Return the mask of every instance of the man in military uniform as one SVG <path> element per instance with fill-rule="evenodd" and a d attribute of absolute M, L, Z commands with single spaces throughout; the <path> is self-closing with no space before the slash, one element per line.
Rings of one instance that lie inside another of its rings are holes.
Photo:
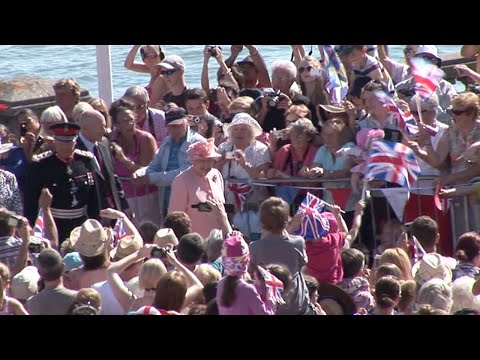
<path fill-rule="evenodd" d="M 94 179 L 94 156 L 91 152 L 75 149 L 76 141 L 80 128 L 77 124 L 69 123 L 61 123 L 50 126 L 54 137 L 54 151 L 48 151 L 32 157 L 32 162 L 29 168 L 25 197 L 24 213 L 33 227 L 39 210 L 38 201 L 42 188 L 48 188 L 53 196 L 51 209 L 58 231 L 59 244 L 69 237 L 71 230 L 80 225 L 88 218 L 99 218 L 99 202 Z"/>

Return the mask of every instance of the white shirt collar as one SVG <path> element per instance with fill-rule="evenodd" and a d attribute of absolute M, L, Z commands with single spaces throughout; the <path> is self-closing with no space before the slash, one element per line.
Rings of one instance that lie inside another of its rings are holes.
<path fill-rule="evenodd" d="M 83 134 L 84 133 L 80 132 L 79 136 L 85 145 L 88 151 L 94 153 L 94 148 L 96 144 L 96 142 L 94 143 L 90 142 Z"/>

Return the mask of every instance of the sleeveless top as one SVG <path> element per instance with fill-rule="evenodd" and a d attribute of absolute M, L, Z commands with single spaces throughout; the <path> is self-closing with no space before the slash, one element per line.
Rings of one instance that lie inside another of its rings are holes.
<path fill-rule="evenodd" d="M 122 180 L 122 184 L 126 199 L 130 198 L 142 196 L 155 192 L 158 187 L 151 185 L 148 186 L 142 185 L 137 186 L 133 184 L 132 180 Z M 135 147 L 134 152 L 128 154 L 124 151 L 125 155 L 132 161 L 138 165 L 140 158 L 140 144 L 148 138 L 148 133 L 144 131 L 136 129 L 136 133 L 135 142 Z M 122 178 L 126 177 L 130 178 L 133 173 L 133 171 L 127 168 L 125 165 L 115 158 L 114 157 L 114 162 L 115 170 L 118 176 Z M 111 139 L 113 141 L 118 141 L 118 132 L 114 131 L 112 134 Z"/>

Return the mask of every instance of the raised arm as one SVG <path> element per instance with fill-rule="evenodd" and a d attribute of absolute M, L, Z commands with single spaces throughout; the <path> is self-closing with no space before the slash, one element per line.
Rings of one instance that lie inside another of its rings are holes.
<path fill-rule="evenodd" d="M 392 74 L 393 68 L 392 63 L 392 59 L 389 58 L 387 45 L 378 45 L 378 49 L 379 59 L 380 61 L 388 72 L 390 74 Z"/>
<path fill-rule="evenodd" d="M 346 237 L 346 242 L 348 245 L 348 247 L 352 247 L 351 246 L 355 240 L 357 238 L 360 227 L 361 227 L 363 211 L 366 205 L 364 200 L 359 200 L 356 204 L 353 219 L 352 226 Z"/>
<path fill-rule="evenodd" d="M 114 295 L 117 300 L 121 305 L 124 311 L 128 311 L 132 304 L 136 299 L 135 295 L 126 287 L 120 275 L 123 271 L 136 262 L 148 257 L 149 257 L 152 249 L 155 245 L 151 244 L 145 244 L 141 249 L 118 261 L 112 263 L 107 270 L 107 280 Z"/>
<path fill-rule="evenodd" d="M 232 45 L 231 48 L 231 54 L 225 61 L 226 65 L 230 68 L 235 62 L 238 56 L 243 49 L 243 45 Z"/>
<path fill-rule="evenodd" d="M 204 58 L 201 76 L 201 86 L 204 91 L 208 94 L 210 93 L 209 76 L 208 63 L 211 56 L 208 45 L 206 45 L 203 52 Z"/>
<path fill-rule="evenodd" d="M 132 49 L 128 53 L 124 63 L 124 67 L 135 72 L 150 73 L 150 71 L 147 66 L 143 63 L 137 62 L 135 60 L 136 55 L 138 51 L 142 45 L 133 45 Z"/>
<path fill-rule="evenodd" d="M 263 58 L 259 52 L 257 48 L 252 45 L 244 45 L 249 51 L 253 62 L 258 72 L 258 82 L 257 86 L 260 88 L 268 88 L 272 86 L 271 83 L 267 67 Z"/>
<path fill-rule="evenodd" d="M 293 53 L 294 58 L 294 62 L 297 67 L 299 63 L 305 56 L 305 50 L 303 46 L 304 45 L 291 45 Z"/>
<path fill-rule="evenodd" d="M 59 249 L 59 245 L 58 234 L 57 228 L 51 212 L 51 205 L 53 197 L 48 188 L 43 188 L 40 195 L 39 200 L 39 204 L 40 208 L 43 212 L 44 230 L 44 237 L 50 241 L 52 248 Z"/>
<path fill-rule="evenodd" d="M 122 219 L 127 235 L 133 235 L 141 237 L 141 236 L 138 230 L 132 222 L 126 215 L 126 214 L 121 211 L 115 209 L 109 208 L 100 211 L 100 216 L 106 218 L 112 219 L 114 220 L 118 219 Z"/>
<path fill-rule="evenodd" d="M 177 270 L 184 274 L 187 284 L 188 289 L 185 298 L 184 306 L 188 305 L 199 296 L 203 288 L 203 285 L 194 273 L 185 267 L 176 257 L 172 247 L 168 245 L 166 255 L 167 259 L 175 268 Z"/>

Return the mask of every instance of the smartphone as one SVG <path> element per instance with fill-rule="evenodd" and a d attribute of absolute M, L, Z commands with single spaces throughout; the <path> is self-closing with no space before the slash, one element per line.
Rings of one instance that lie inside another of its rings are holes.
<path fill-rule="evenodd" d="M 225 154 L 225 159 L 229 160 L 233 160 L 237 157 L 235 157 L 235 152 L 233 151 L 227 151 Z"/>
<path fill-rule="evenodd" d="M 199 202 L 201 203 L 191 205 L 192 208 L 196 208 L 199 212 L 211 212 L 212 210 L 211 206 L 208 203 L 204 202 Z"/>
<path fill-rule="evenodd" d="M 235 211 L 235 205 L 233 204 L 227 203 L 225 204 L 224 205 L 225 211 L 227 214 L 230 213 L 234 213 Z"/>

